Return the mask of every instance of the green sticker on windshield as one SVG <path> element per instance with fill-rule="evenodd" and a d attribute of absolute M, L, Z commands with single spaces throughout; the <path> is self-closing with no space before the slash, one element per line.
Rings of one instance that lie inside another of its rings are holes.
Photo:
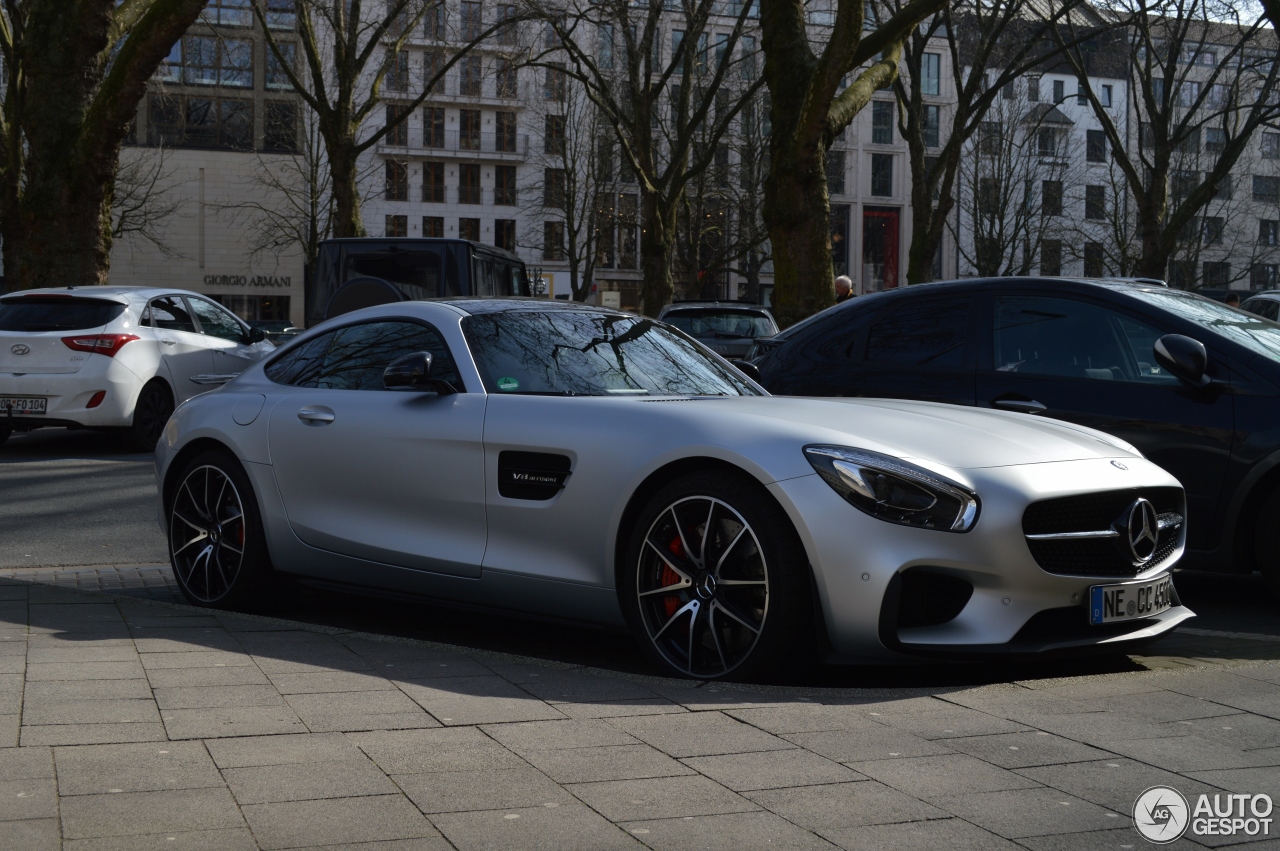
<path fill-rule="evenodd" d="M 497 380 L 496 385 L 498 389 L 504 392 L 511 392 L 516 390 L 519 388 L 519 384 L 518 380 L 512 377 L 502 377 Z"/>

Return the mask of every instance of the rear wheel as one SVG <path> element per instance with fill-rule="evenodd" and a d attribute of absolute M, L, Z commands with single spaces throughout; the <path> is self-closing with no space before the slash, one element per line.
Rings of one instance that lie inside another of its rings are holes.
<path fill-rule="evenodd" d="M 12 429 L 6 425 L 0 424 L 0 445 L 3 445 L 11 435 Z"/>
<path fill-rule="evenodd" d="M 1274 598 L 1280 601 L 1280 487 L 1276 487 L 1262 504 L 1256 526 L 1254 546 L 1255 562 L 1266 580 Z"/>
<path fill-rule="evenodd" d="M 810 606 L 807 560 L 788 518 L 757 482 L 740 473 L 712 471 L 689 474 L 664 487 L 647 503 L 633 531 L 620 590 L 625 613 L 649 658 L 671 674 L 698 679 L 755 678 L 812 661 L 812 648 L 808 636 Z"/>
<path fill-rule="evenodd" d="M 153 452 L 168 420 L 174 409 L 173 399 L 166 385 L 161 380 L 153 380 L 142 389 L 135 407 L 132 423 L 126 433 L 126 442 L 130 449 L 139 452 Z"/>
<path fill-rule="evenodd" d="M 166 506 L 171 560 L 175 576 L 184 595 L 194 605 L 234 609 L 247 603 L 271 572 L 259 510 L 248 478 L 237 461 L 224 452 L 210 451 L 196 456 L 183 468 Z"/>

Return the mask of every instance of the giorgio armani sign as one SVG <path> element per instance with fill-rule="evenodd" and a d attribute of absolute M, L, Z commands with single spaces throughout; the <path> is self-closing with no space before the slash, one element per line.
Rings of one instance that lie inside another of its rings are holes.
<path fill-rule="evenodd" d="M 259 275 L 206 275 L 203 279 L 204 286 L 252 287 L 275 288 L 287 288 L 291 286 L 291 276 Z"/>

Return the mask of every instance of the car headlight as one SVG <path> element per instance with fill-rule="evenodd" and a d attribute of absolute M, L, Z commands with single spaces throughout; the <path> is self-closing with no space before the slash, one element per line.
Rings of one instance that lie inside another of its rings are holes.
<path fill-rule="evenodd" d="M 865 513 L 888 522 L 915 527 L 954 532 L 966 532 L 976 524 L 980 506 L 977 495 L 965 486 L 925 469 L 887 455 L 849 447 L 815 445 L 804 447 L 805 456 L 819 475 L 848 502 Z"/>

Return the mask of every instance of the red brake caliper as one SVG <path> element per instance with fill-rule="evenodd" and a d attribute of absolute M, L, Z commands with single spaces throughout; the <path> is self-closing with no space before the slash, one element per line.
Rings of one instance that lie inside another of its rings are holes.
<path fill-rule="evenodd" d="M 660 587 L 678 584 L 681 580 L 679 575 L 664 563 L 660 580 Z M 672 616 L 679 606 L 680 601 L 678 595 L 674 593 L 663 597 L 663 605 L 668 617 Z M 680 537 L 677 535 L 668 545 L 669 550 L 677 559 L 683 559 L 685 555 Z"/>

